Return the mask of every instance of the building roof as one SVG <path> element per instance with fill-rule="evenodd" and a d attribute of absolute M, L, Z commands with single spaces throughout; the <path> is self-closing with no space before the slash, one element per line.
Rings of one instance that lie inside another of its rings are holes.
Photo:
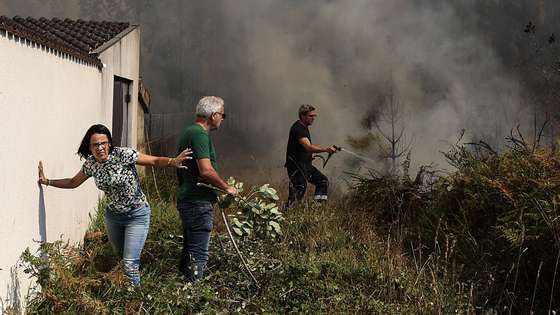
<path fill-rule="evenodd" d="M 94 50 L 113 39 L 123 32 L 127 33 L 131 27 L 129 23 L 115 22 L 74 20 L 66 19 L 62 20 L 57 18 L 47 19 L 43 17 L 37 19 L 29 17 L 25 18 L 17 16 L 10 18 L 4 16 L 0 16 L 0 29 L 9 32 L 16 36 L 27 39 L 38 44 L 51 48 L 70 55 L 101 68 L 102 64 Z"/>

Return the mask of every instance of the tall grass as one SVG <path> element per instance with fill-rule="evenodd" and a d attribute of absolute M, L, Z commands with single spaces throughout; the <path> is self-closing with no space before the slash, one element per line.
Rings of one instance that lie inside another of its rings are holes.
<path fill-rule="evenodd" d="M 129 287 L 123 277 L 119 260 L 111 251 L 104 227 L 102 202 L 81 247 L 70 246 L 62 242 L 42 244 L 41 256 L 27 251 L 22 255 L 28 272 L 42 288 L 29 302 L 27 312 L 44 314 L 57 313 L 110 314 L 271 313 L 464 314 L 543 314 L 559 312 L 560 210 L 560 154 L 536 147 L 514 145 L 502 153 L 457 147 L 445 155 L 457 171 L 439 176 L 428 168 L 422 168 L 415 178 L 384 176 L 374 173 L 356 178 L 352 191 L 325 206 L 310 202 L 301 204 L 284 214 L 283 235 L 277 242 L 255 237 L 238 240 L 240 247 L 261 287 L 249 278 L 226 235 L 223 223 L 216 212 L 208 275 L 201 283 L 192 284 L 176 271 L 182 243 L 180 220 L 174 205 L 174 174 L 162 173 L 155 177 L 146 177 L 143 184 L 152 206 L 152 219 L 149 235 L 142 256 L 142 285 L 138 288 Z"/>
<path fill-rule="evenodd" d="M 182 238 L 179 217 L 171 198 L 157 199 L 151 193 L 152 219 L 150 231 L 142 256 L 142 285 L 138 288 L 129 287 L 124 280 L 118 260 L 113 254 L 107 241 L 103 223 L 102 206 L 80 248 L 57 242 L 43 245 L 41 250 L 49 257 L 45 259 L 28 252 L 23 255 L 30 273 L 41 286 L 40 293 L 30 299 L 27 311 L 31 313 L 138 314 L 245 313 L 356 313 L 383 314 L 428 314 L 467 313 L 473 310 L 471 287 L 442 272 L 446 257 L 453 249 L 450 244 L 443 246 L 441 253 L 424 254 L 422 248 L 414 248 L 412 257 L 402 249 L 403 243 L 388 234 L 379 234 L 372 227 L 376 220 L 370 213 L 354 207 L 342 200 L 326 206 L 309 203 L 301 204 L 285 214 L 287 220 L 283 224 L 284 238 L 275 242 L 257 238 L 240 240 L 240 247 L 260 285 L 258 289 L 246 274 L 227 237 L 219 216 L 215 217 L 215 228 L 211 245 L 208 277 L 200 283 L 192 284 L 177 272 L 178 257 L 181 249 Z"/>
<path fill-rule="evenodd" d="M 556 260 L 557 254 L 560 250 L 560 213 L 558 207 L 560 201 L 560 154 L 535 146 L 531 147 L 513 143 L 510 149 L 499 154 L 491 150 L 479 150 L 458 146 L 445 155 L 458 170 L 445 176 L 417 176 L 416 178 L 383 176 L 373 173 L 366 177 L 356 177 L 357 182 L 353 193 L 349 198 L 353 208 L 359 208 L 377 218 L 374 225 L 380 233 L 384 231 L 393 235 L 393 239 L 401 241 L 402 248 L 408 248 L 415 265 L 431 264 L 434 277 L 445 283 L 456 283 L 469 289 L 469 299 L 478 311 L 514 314 L 558 312 L 560 297 L 555 289 L 558 270 Z"/>

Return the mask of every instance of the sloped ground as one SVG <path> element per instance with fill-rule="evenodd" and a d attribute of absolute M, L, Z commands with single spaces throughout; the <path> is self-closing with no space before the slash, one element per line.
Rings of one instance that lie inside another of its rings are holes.
<path fill-rule="evenodd" d="M 560 154 L 549 150 L 515 143 L 500 155 L 483 147 L 454 147 L 446 156 L 457 171 L 444 174 L 425 168 L 416 176 L 391 177 L 372 173 L 367 176 L 357 176 L 353 191 L 325 207 L 305 203 L 287 213 L 282 224 L 283 236 L 276 240 L 258 238 L 238 239 L 241 249 L 258 281 L 258 287 L 245 272 L 216 213 L 208 276 L 202 283 L 190 284 L 176 270 L 177 260 L 181 247 L 180 220 L 172 203 L 156 198 L 149 183 L 144 189 L 150 193 L 153 212 L 150 234 L 143 253 L 142 286 L 134 289 L 127 286 L 106 239 L 101 215 L 94 221 L 81 249 L 59 243 L 44 244 L 41 255 L 23 253 L 30 274 L 36 277 L 43 289 L 30 302 L 27 311 L 31 313 L 135 314 L 314 313 L 421 314 L 479 313 L 490 314 L 541 314 L 558 311 L 560 300 L 558 273 L 560 257 Z M 173 185 L 159 188 L 164 199 L 172 199 Z"/>
<path fill-rule="evenodd" d="M 177 259 L 181 248 L 180 223 L 176 209 L 169 203 L 152 200 L 153 212 L 150 234 L 143 253 L 142 284 L 141 288 L 131 288 L 127 286 L 104 235 L 102 220 L 97 218 L 85 239 L 83 248 L 69 247 L 62 243 L 46 244 L 42 251 L 49 259 L 39 258 L 28 253 L 24 255 L 31 273 L 37 276 L 43 288 L 29 304 L 27 311 L 31 313 L 58 313 L 109 314 L 116 313 L 139 314 L 238 313 L 314 313 L 427 314 L 468 310 L 468 292 L 441 282 L 426 267 L 415 269 L 389 237 L 379 237 L 371 230 L 372 218 L 364 212 L 354 212 L 343 203 L 326 207 L 319 207 L 313 204 L 303 205 L 286 214 L 287 219 L 283 224 L 284 237 L 279 241 L 272 241 L 256 239 L 238 241 L 259 283 L 259 289 L 246 274 L 217 216 L 216 232 L 212 239 L 208 278 L 203 283 L 191 284 L 176 272 Z"/>

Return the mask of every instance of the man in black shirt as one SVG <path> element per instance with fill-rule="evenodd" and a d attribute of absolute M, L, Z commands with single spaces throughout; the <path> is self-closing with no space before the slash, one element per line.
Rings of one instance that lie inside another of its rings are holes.
<path fill-rule="evenodd" d="M 290 180 L 288 201 L 286 205 L 287 209 L 291 207 L 296 200 L 300 201 L 303 197 L 305 193 L 308 180 L 315 186 L 314 200 L 324 202 L 327 200 L 328 186 L 328 178 L 312 165 L 312 153 L 332 153 L 336 152 L 336 148 L 332 146 L 325 148 L 312 144 L 310 133 L 308 127 L 312 125 L 317 115 L 313 106 L 305 104 L 300 106 L 299 111 L 299 119 L 291 126 L 287 148 L 285 165 Z"/>

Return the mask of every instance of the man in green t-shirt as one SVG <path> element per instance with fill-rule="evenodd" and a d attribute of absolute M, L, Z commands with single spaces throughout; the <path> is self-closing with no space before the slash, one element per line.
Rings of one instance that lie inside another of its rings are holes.
<path fill-rule="evenodd" d="M 177 207 L 181 217 L 183 229 L 183 247 L 179 266 L 179 270 L 192 281 L 202 280 L 208 259 L 208 248 L 213 222 L 213 206 L 218 196 L 214 190 L 195 185 L 199 182 L 210 184 L 233 195 L 237 194 L 236 189 L 228 185 L 220 176 L 217 171 L 216 153 L 209 132 L 218 129 L 225 118 L 224 105 L 223 99 L 213 96 L 202 97 L 197 105 L 195 123 L 185 129 L 179 141 L 177 152 L 181 152 L 187 148 L 192 148 L 192 159 L 185 162 L 188 169 L 182 169 L 177 172 L 179 183 L 177 194 Z"/>

